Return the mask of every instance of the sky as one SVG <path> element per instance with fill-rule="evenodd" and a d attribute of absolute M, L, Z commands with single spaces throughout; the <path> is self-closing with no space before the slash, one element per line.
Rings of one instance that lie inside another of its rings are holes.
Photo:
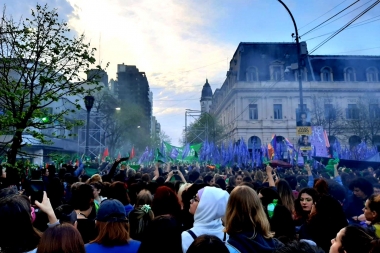
<path fill-rule="evenodd" d="M 45 4 L 52 8 L 57 8 L 60 19 L 68 22 L 74 37 L 84 33 L 91 46 L 98 49 L 96 57 L 103 67 L 109 62 L 109 66 L 106 70 L 110 79 L 116 79 L 117 64 L 135 65 L 142 72 L 146 73 L 153 96 L 153 115 L 157 117 L 163 131 L 171 137 L 172 144 L 178 145 L 185 125 L 185 109 L 200 110 L 200 99 L 202 87 L 207 78 L 213 90 L 220 88 L 225 79 L 230 61 L 240 42 L 291 42 L 294 29 L 291 19 L 285 8 L 276 0 L 95 0 L 42 0 L 38 3 Z M 297 24 L 301 40 L 307 42 L 309 51 L 335 31 L 342 27 L 377 0 L 282 0 L 292 12 Z M 329 54 L 380 55 L 380 3 L 358 19 L 350 28 L 343 31 L 312 54 Z M 3 0 L 7 14 L 17 18 L 29 16 L 31 10 L 37 3 L 30 0 Z M 356 3 L 340 15 L 307 34 L 302 35 L 353 3 Z"/>

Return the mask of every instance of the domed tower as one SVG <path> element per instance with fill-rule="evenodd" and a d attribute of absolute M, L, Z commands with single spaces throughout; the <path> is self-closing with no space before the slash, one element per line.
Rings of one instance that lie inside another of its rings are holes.
<path fill-rule="evenodd" d="M 212 90 L 210 84 L 208 83 L 208 79 L 206 79 L 206 83 L 204 85 L 202 90 L 202 94 L 200 102 L 201 104 L 201 111 L 202 113 L 206 112 L 209 113 L 211 104 L 212 104 Z"/>

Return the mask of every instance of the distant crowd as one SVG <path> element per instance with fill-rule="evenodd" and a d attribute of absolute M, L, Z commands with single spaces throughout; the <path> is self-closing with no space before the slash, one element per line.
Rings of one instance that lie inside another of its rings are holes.
<path fill-rule="evenodd" d="M 301 252 L 336 253 L 380 253 L 380 169 L 369 168 L 361 171 L 339 167 L 337 163 L 329 173 L 324 170 L 312 170 L 309 165 L 287 169 L 268 165 L 261 168 L 220 167 L 192 164 L 159 164 L 132 168 L 123 162 L 127 159 L 122 158 L 110 163 L 100 163 L 97 174 L 87 175 L 84 166 L 63 165 L 58 169 L 53 164 L 46 168 L 34 170 L 27 168 L 21 173 L 17 184 L 10 182 L 7 177 L 6 169 L 1 166 L 0 187 L 0 253 L 107 252 L 139 252 L 208 253 L 212 252 L 295 253 Z"/>

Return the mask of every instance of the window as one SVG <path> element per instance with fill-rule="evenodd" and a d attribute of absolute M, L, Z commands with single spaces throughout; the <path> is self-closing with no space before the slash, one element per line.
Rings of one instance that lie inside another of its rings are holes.
<path fill-rule="evenodd" d="M 346 118 L 349 119 L 359 119 L 359 111 L 356 104 L 348 104 L 348 108 L 346 110 Z"/>
<path fill-rule="evenodd" d="M 246 81 L 249 82 L 254 82 L 258 81 L 258 72 L 256 67 L 249 67 L 246 72 Z"/>
<path fill-rule="evenodd" d="M 249 107 L 249 119 L 252 120 L 257 120 L 258 118 L 258 109 L 257 104 L 250 104 Z"/>
<path fill-rule="evenodd" d="M 367 81 L 370 82 L 378 82 L 378 72 L 376 68 L 372 67 L 370 68 L 368 68 L 367 71 L 366 76 L 367 74 Z"/>
<path fill-rule="evenodd" d="M 274 119 L 282 119 L 282 104 L 274 104 Z"/>
<path fill-rule="evenodd" d="M 327 67 L 324 67 L 321 71 L 321 81 L 327 82 L 332 81 L 332 76 L 331 69 Z"/>
<path fill-rule="evenodd" d="M 379 104 L 370 104 L 369 107 L 369 117 L 373 119 L 374 118 L 379 118 L 380 116 L 380 109 L 378 105 Z"/>
<path fill-rule="evenodd" d="M 279 66 L 274 66 L 273 69 L 273 80 L 277 81 L 281 81 L 282 79 L 281 67 Z"/>
<path fill-rule="evenodd" d="M 349 67 L 350 68 L 346 68 L 344 72 L 345 81 L 348 82 L 352 82 L 356 81 L 356 76 L 355 72 L 353 68 Z"/>
<path fill-rule="evenodd" d="M 326 120 L 332 120 L 336 119 L 336 116 L 335 109 L 332 104 L 325 104 L 324 107 L 324 115 Z"/>

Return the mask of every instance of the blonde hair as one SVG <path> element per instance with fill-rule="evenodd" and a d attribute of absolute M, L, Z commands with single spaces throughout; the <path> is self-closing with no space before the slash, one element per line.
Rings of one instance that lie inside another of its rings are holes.
<path fill-rule="evenodd" d="M 253 231 L 261 234 L 266 238 L 272 238 L 274 234 L 270 232 L 270 225 L 267 217 L 265 213 L 260 200 L 256 192 L 252 188 L 243 185 L 235 187 L 231 193 L 229 198 L 226 210 L 225 221 L 225 232 L 229 234 L 234 234 L 244 232 L 249 232 Z"/>
<path fill-rule="evenodd" d="M 90 177 L 92 178 L 90 178 L 85 182 L 88 184 L 94 183 L 97 182 L 102 182 L 102 179 L 100 175 L 99 174 L 95 174 Z"/>
<path fill-rule="evenodd" d="M 263 171 L 258 170 L 255 172 L 254 179 L 256 181 L 258 181 L 263 182 L 264 180 L 264 176 L 262 172 Z"/>
<path fill-rule="evenodd" d="M 181 206 L 183 206 L 182 198 L 182 194 L 184 190 L 188 189 L 192 184 L 190 183 L 184 183 L 186 184 L 182 184 L 178 191 L 177 195 L 180 202 Z"/>

